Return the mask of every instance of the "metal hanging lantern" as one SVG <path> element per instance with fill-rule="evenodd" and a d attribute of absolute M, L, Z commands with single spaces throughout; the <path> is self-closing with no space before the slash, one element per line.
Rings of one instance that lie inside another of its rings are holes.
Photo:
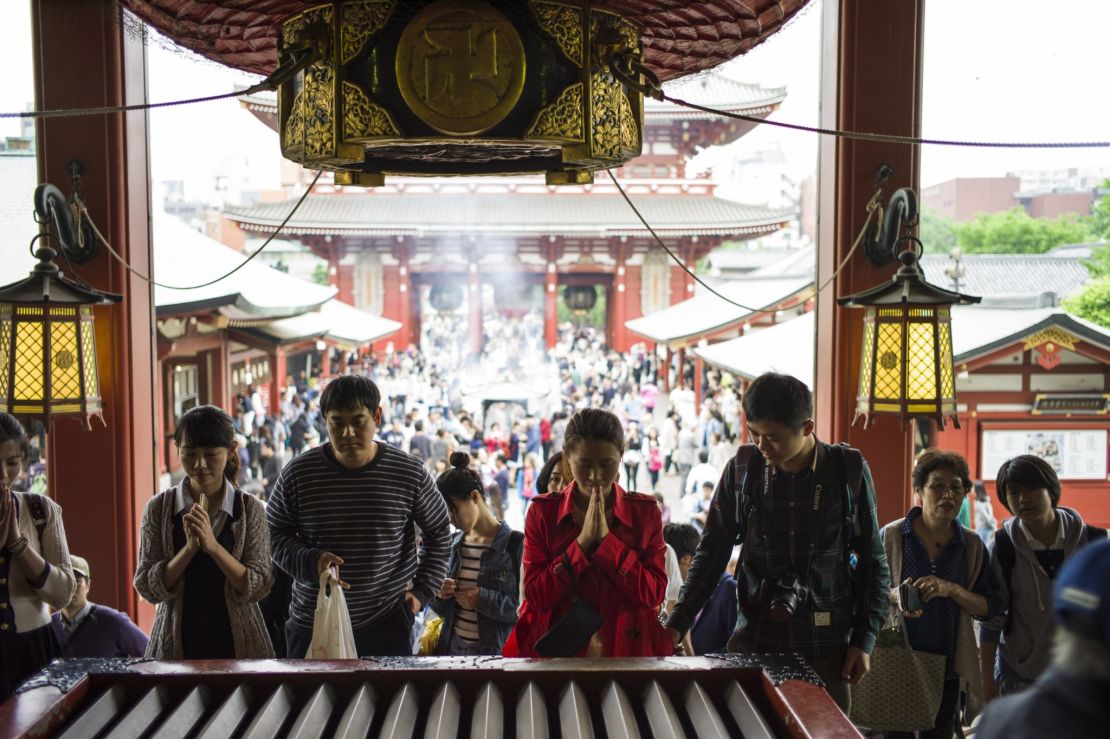
<path fill-rule="evenodd" d="M 429 295 L 429 302 L 435 310 L 441 313 L 452 313 L 458 310 L 463 301 L 463 290 L 459 285 L 453 284 L 445 285 L 434 285 L 430 288 Z"/>
<path fill-rule="evenodd" d="M 321 58 L 279 86 L 279 128 L 283 156 L 310 168 L 335 171 L 337 184 L 381 185 L 386 174 L 430 175 L 546 173 L 549 184 L 592 183 L 592 171 L 620 165 L 641 154 L 644 98 L 634 87 L 621 84 L 609 69 L 618 58 L 623 69 L 643 58 L 639 28 L 618 13 L 539 0 L 428 0 L 400 3 L 395 0 L 350 0 L 311 7 L 283 23 L 278 58 L 282 65 L 310 50 Z M 628 79 L 642 80 L 634 70 Z"/>
<path fill-rule="evenodd" d="M 855 418 L 853 423 L 862 418 L 865 427 L 876 415 L 893 415 L 901 418 L 904 427 L 910 417 L 931 417 L 943 428 L 948 417 L 958 429 L 951 331 L 951 306 L 979 303 L 981 298 L 943 289 L 926 282 L 918 265 L 922 244 L 915 236 L 898 236 L 904 218 L 913 223 L 917 217 L 916 195 L 908 188 L 902 188 L 893 195 L 884 220 L 865 243 L 865 252 L 873 262 L 888 263 L 893 254 L 902 265 L 890 281 L 859 293 L 837 299 L 840 306 L 865 308 L 864 332 Z"/>
<path fill-rule="evenodd" d="M 0 410 L 24 418 L 48 421 L 55 416 L 75 416 L 91 429 L 90 418 L 97 417 L 104 424 L 98 378 L 93 306 L 118 303 L 123 296 L 98 291 L 66 278 L 53 261 L 58 252 L 40 240 L 35 255 L 39 260 L 28 278 L 0 288 Z M 39 221 L 47 223 L 47 231 L 35 238 L 51 237 L 64 249 L 77 248 L 73 220 L 63 195 L 56 187 L 45 183 L 36 189 L 34 200 Z"/>

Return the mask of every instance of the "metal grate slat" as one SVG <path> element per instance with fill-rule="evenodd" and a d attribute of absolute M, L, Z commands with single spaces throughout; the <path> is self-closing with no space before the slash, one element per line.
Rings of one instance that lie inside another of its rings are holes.
<path fill-rule="evenodd" d="M 725 690 L 724 694 L 726 703 L 736 723 L 745 739 L 773 739 L 774 735 L 758 709 L 738 682 L 733 680 Z"/>
<path fill-rule="evenodd" d="M 424 735 L 425 739 L 455 739 L 459 732 L 461 708 L 460 693 L 453 683 L 447 681 L 437 693 L 430 709 Z"/>
<path fill-rule="evenodd" d="M 160 685 L 151 689 L 127 711 L 126 715 L 105 735 L 106 739 L 133 739 L 146 733 L 162 716 L 169 706 L 170 702 L 169 690 L 166 686 Z"/>
<path fill-rule="evenodd" d="M 77 718 L 67 727 L 66 731 L 60 735 L 59 739 L 77 739 L 96 736 L 126 708 L 126 690 L 120 685 L 115 685 L 102 694 Z"/>
<path fill-rule="evenodd" d="M 678 715 L 668 696 L 662 689 L 658 682 L 653 680 L 644 688 L 643 699 L 644 708 L 654 739 L 685 739 L 685 735 Z"/>
<path fill-rule="evenodd" d="M 565 686 L 560 696 L 559 705 L 559 712 L 560 732 L 563 739 L 594 739 L 594 735 L 589 708 L 586 697 L 580 686 L 572 681 Z"/>
<path fill-rule="evenodd" d="M 241 739 L 273 739 L 277 734 L 292 711 L 294 696 L 292 689 L 287 685 L 280 685 L 270 696 L 255 716 L 244 733 Z"/>
<path fill-rule="evenodd" d="M 243 723 L 250 711 L 251 691 L 246 685 L 239 685 L 227 698 L 214 713 L 201 730 L 196 739 L 221 739 L 232 736 L 239 726 Z"/>
<path fill-rule="evenodd" d="M 395 696 L 388 710 L 380 736 L 381 739 L 412 739 L 419 710 L 419 700 L 415 685 L 409 682 L 404 684 Z"/>
<path fill-rule="evenodd" d="M 480 692 L 472 715 L 470 735 L 471 739 L 501 739 L 504 735 L 504 705 L 501 692 L 493 682 L 487 682 Z"/>
<path fill-rule="evenodd" d="M 549 735 L 546 704 L 540 688 L 533 682 L 528 682 L 517 701 L 516 726 L 516 733 L 517 739 L 548 739 Z"/>
<path fill-rule="evenodd" d="M 324 736 L 324 732 L 332 715 L 335 706 L 336 698 L 335 689 L 325 682 L 316 690 L 302 709 L 293 727 L 288 735 L 288 739 L 319 739 Z"/>
<path fill-rule="evenodd" d="M 708 693 L 696 682 L 691 682 L 687 689 L 685 697 L 685 709 L 696 734 L 699 739 L 710 739 L 716 737 L 723 739 L 729 739 L 729 733 L 723 720 L 716 709 Z"/>
<path fill-rule="evenodd" d="M 367 736 L 374 718 L 377 701 L 377 697 L 373 687 L 367 683 L 363 683 L 351 699 L 334 733 L 334 739 L 362 739 Z"/>
<path fill-rule="evenodd" d="M 198 685 L 190 691 L 164 722 L 159 727 L 152 739 L 179 739 L 193 732 L 212 703 L 210 692 L 205 685 Z"/>
<path fill-rule="evenodd" d="M 607 736 L 611 739 L 639 739 L 640 735 L 633 709 L 626 693 L 616 681 L 611 681 L 608 685 L 602 700 L 602 709 L 603 719 Z"/>

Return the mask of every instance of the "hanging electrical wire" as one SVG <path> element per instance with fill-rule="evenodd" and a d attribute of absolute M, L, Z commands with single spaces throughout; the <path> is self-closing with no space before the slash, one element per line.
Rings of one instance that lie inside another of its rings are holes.
<path fill-rule="evenodd" d="M 144 275 L 131 266 L 112 246 L 97 227 L 91 217 L 83 200 L 78 197 L 76 201 L 76 206 L 82 217 L 86 221 L 97 238 L 107 249 L 111 255 L 133 274 L 143 280 L 153 285 L 167 289 L 182 290 L 195 290 L 215 284 L 239 271 L 259 255 L 284 228 L 306 199 L 321 176 L 323 171 L 318 171 L 314 178 L 289 212 L 274 231 L 269 235 L 263 243 L 242 262 L 230 271 L 214 279 L 196 285 L 184 286 L 166 284 L 153 280 L 149 275 Z"/>
<path fill-rule="evenodd" d="M 655 241 L 671 259 L 678 266 L 699 285 L 711 294 L 731 305 L 756 315 L 760 315 L 773 313 L 775 309 L 766 307 L 757 308 L 745 305 L 727 297 L 707 283 L 688 267 L 663 241 L 631 199 L 618 180 L 612 170 L 606 170 L 610 178 L 625 201 Z M 853 244 L 834 272 L 816 289 L 814 296 L 818 295 L 831 284 L 844 268 L 863 240 L 869 229 L 875 213 L 879 212 L 879 220 L 882 221 L 882 187 L 876 190 L 866 207 L 867 216 Z"/>
<path fill-rule="evenodd" d="M 779 121 L 717 109 L 670 95 L 665 92 L 661 82 L 652 70 L 629 54 L 619 52 L 614 54 L 610 62 L 610 71 L 621 83 L 651 98 L 709 114 L 752 123 L 852 140 L 913 145 L 929 145 L 977 148 L 1016 149 L 1053 149 L 1110 148 L 1110 141 L 1067 142 L 1063 141 L 1032 142 L 958 140 L 860 132 L 809 126 Z M 638 80 L 637 76 L 643 76 L 643 81 Z"/>

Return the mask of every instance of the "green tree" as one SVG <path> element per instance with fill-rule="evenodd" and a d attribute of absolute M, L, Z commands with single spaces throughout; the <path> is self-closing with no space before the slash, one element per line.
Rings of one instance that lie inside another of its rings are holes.
<path fill-rule="evenodd" d="M 1104 239 L 1110 239 L 1110 195 L 1105 195 L 1092 207 L 1091 230 L 1094 235 Z M 1110 178 L 1101 182 L 1100 189 L 1110 191 Z"/>
<path fill-rule="evenodd" d="M 940 214 L 930 208 L 923 208 L 920 218 L 918 235 L 922 242 L 926 253 L 939 254 L 947 254 L 958 244 L 954 231 L 955 221 Z"/>
<path fill-rule="evenodd" d="M 1059 245 L 1086 241 L 1092 236 L 1088 226 L 1078 215 L 1068 214 L 1053 219 L 1033 218 L 1021 207 L 1015 207 L 1008 211 L 989 214 L 979 213 L 973 221 L 954 224 L 953 229 L 959 245 L 968 253 L 993 253 L 1032 254 L 1043 253 Z"/>
<path fill-rule="evenodd" d="M 1106 277 L 1110 276 L 1110 242 L 1097 247 L 1093 250 L 1090 259 L 1086 260 L 1085 264 L 1092 278 Z"/>
<path fill-rule="evenodd" d="M 1103 276 L 1091 282 L 1075 295 L 1066 299 L 1063 303 L 1063 307 L 1068 311 L 1076 315 L 1106 328 L 1110 329 L 1110 276 Z"/>
<path fill-rule="evenodd" d="M 328 268 L 326 263 L 321 261 L 315 265 L 312 275 L 312 279 L 315 283 L 326 286 L 329 284 L 328 279 Z"/>

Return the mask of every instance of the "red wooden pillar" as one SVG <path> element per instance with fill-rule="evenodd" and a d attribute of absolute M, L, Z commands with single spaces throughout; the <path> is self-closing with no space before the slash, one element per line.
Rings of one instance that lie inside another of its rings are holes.
<path fill-rule="evenodd" d="M 558 341 L 558 276 L 557 267 L 555 261 L 548 261 L 546 269 L 544 295 L 544 325 L 545 347 L 550 350 L 555 347 Z"/>
<path fill-rule="evenodd" d="M 618 254 L 618 259 L 615 272 L 614 286 L 612 292 L 612 347 L 621 353 L 629 350 L 628 330 L 624 323 L 628 320 L 626 301 L 627 297 L 626 284 L 626 269 L 623 249 Z"/>
<path fill-rule="evenodd" d="M 50 495 L 61 504 L 70 551 L 86 557 L 97 574 L 96 601 L 129 613 L 144 629 L 152 626 L 153 606 L 141 605 L 132 583 L 136 562 L 139 521 L 145 504 L 157 490 L 154 387 L 155 348 L 152 288 L 102 251 L 93 261 L 80 267 L 81 275 L 95 287 L 124 294 L 121 305 L 96 309 L 98 372 L 107 429 L 95 422 L 91 432 L 71 420 L 56 421 L 50 428 L 47 459 Z M 152 260 L 149 229 L 149 186 L 146 112 L 43 119 L 36 120 L 39 178 L 69 191 L 68 161 L 80 160 L 86 166 L 81 188 L 92 217 L 109 242 L 139 274 L 150 274 Z M 121 19 L 95 3 L 31 3 L 36 109 L 52 110 L 145 102 L 145 52 L 142 40 L 126 32 Z"/>
<path fill-rule="evenodd" d="M 203 389 L 203 402 L 231 412 L 229 397 L 229 385 L 228 381 L 229 363 L 228 345 L 225 330 L 223 340 L 219 348 L 201 352 L 197 356 L 199 380 Z"/>
<path fill-rule="evenodd" d="M 703 389 L 702 388 L 703 384 L 704 364 L 700 356 L 695 355 L 694 369 L 695 367 L 694 376 L 695 408 L 700 412 L 702 404 Z"/>
<path fill-rule="evenodd" d="M 468 330 L 468 342 L 469 350 L 472 355 L 478 355 L 482 351 L 483 345 L 482 287 L 478 269 L 477 261 L 471 261 L 468 266 L 467 284 Z"/>
<path fill-rule="evenodd" d="M 271 372 L 269 402 L 269 413 L 271 417 L 280 418 L 281 414 L 281 403 L 286 384 L 287 366 L 287 355 L 285 349 L 277 345 L 268 355 Z"/>
<path fill-rule="evenodd" d="M 825 127 L 913 136 L 920 133 L 923 0 L 875 4 L 856 0 L 826 0 L 823 13 L 822 123 Z M 854 413 L 862 335 L 862 311 L 839 308 L 834 299 L 887 281 L 898 265 L 875 268 L 861 254 L 854 256 L 831 287 L 818 295 L 817 318 L 816 416 L 819 439 L 846 442 L 862 451 L 870 463 L 876 486 L 880 524 L 904 513 L 910 501 L 909 476 L 912 465 L 912 434 L 891 418 L 873 422 L 869 430 L 851 424 Z M 865 206 L 875 190 L 874 173 L 883 162 L 892 165 L 895 174 L 887 183 L 887 195 L 900 186 L 918 186 L 918 146 L 852 141 L 822 137 L 820 148 L 818 285 L 823 283 L 847 253 L 866 217 Z"/>
<path fill-rule="evenodd" d="M 402 325 L 395 336 L 395 347 L 398 352 L 404 352 L 413 341 L 411 333 L 411 314 L 412 302 L 410 293 L 411 287 L 411 277 L 409 273 L 409 246 L 402 241 L 394 251 L 394 255 L 400 262 L 397 270 L 398 310 L 397 319 Z"/>

